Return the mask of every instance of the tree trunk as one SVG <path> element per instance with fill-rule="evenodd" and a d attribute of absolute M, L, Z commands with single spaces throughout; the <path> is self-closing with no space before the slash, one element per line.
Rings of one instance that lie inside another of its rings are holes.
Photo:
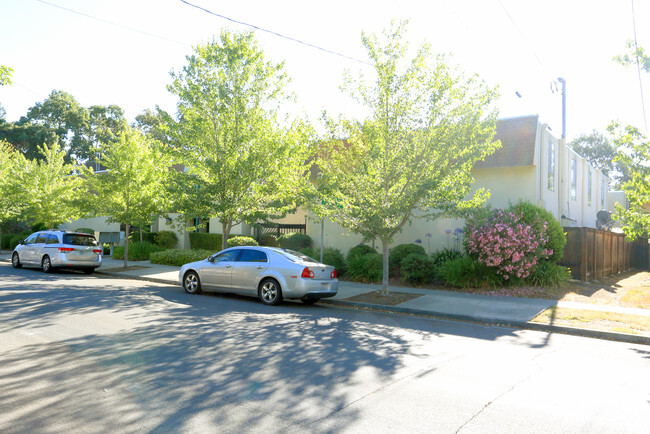
<path fill-rule="evenodd" d="M 382 289 L 381 291 L 382 295 L 389 295 L 389 242 L 386 240 L 382 240 L 383 260 L 383 268 Z"/>
<path fill-rule="evenodd" d="M 141 226 L 140 229 L 140 242 L 143 242 L 143 230 Z"/>
<path fill-rule="evenodd" d="M 227 245 L 227 242 L 230 231 L 232 228 L 231 222 L 222 222 L 222 250 L 226 249 Z"/>
<path fill-rule="evenodd" d="M 129 228 L 130 226 L 127 222 L 125 225 L 125 239 L 124 260 L 124 268 L 127 268 L 128 264 L 128 254 L 129 234 Z"/>

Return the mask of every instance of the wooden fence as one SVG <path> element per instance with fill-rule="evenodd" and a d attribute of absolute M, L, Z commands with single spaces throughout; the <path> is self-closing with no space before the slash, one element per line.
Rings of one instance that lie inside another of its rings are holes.
<path fill-rule="evenodd" d="M 577 228 L 565 227 L 567 242 L 561 264 L 570 268 L 574 278 L 584 281 L 589 281 L 633 268 L 650 270 L 649 244 L 647 239 L 641 237 L 634 242 L 628 242 L 623 234 L 583 227 Z"/>

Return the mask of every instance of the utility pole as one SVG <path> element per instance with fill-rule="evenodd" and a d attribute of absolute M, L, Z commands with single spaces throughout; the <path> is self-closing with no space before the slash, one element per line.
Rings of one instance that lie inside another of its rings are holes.
<path fill-rule="evenodd" d="M 562 85 L 562 134 L 561 138 L 566 140 L 566 81 L 564 78 L 560 77 L 559 76 L 558 80 Z"/>

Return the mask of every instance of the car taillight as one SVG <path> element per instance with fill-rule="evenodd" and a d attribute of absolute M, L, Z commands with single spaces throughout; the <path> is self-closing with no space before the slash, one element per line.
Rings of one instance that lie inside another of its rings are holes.
<path fill-rule="evenodd" d="M 102 252 L 102 249 L 93 249 L 93 252 L 99 254 L 103 253 Z"/>
<path fill-rule="evenodd" d="M 74 251 L 74 248 L 63 247 L 59 247 L 58 249 L 60 253 L 61 252 L 65 253 Z"/>
<path fill-rule="evenodd" d="M 315 276 L 314 272 L 307 267 L 305 267 L 302 272 L 301 277 L 306 278 L 314 278 Z"/>
<path fill-rule="evenodd" d="M 335 268 L 334 271 L 331 272 L 330 277 L 333 278 L 337 278 L 337 271 Z"/>

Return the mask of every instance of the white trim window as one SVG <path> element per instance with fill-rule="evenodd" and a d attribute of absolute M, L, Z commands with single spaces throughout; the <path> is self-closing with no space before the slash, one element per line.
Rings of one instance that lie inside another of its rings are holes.
<path fill-rule="evenodd" d="M 570 198 L 575 201 L 577 198 L 577 167 L 576 160 L 575 158 L 571 160 L 571 172 L 570 177 L 571 175 L 570 192 Z"/>
<path fill-rule="evenodd" d="M 555 181 L 555 143 L 552 141 L 548 141 L 548 152 L 547 175 L 547 187 L 549 191 L 554 191 Z"/>
<path fill-rule="evenodd" d="M 590 206 L 592 205 L 592 173 L 590 169 L 588 169 L 587 174 L 587 205 Z"/>
<path fill-rule="evenodd" d="M 607 189 L 607 185 L 605 180 L 603 180 L 601 186 L 601 209 L 604 210 L 606 209 L 606 203 Z"/>

